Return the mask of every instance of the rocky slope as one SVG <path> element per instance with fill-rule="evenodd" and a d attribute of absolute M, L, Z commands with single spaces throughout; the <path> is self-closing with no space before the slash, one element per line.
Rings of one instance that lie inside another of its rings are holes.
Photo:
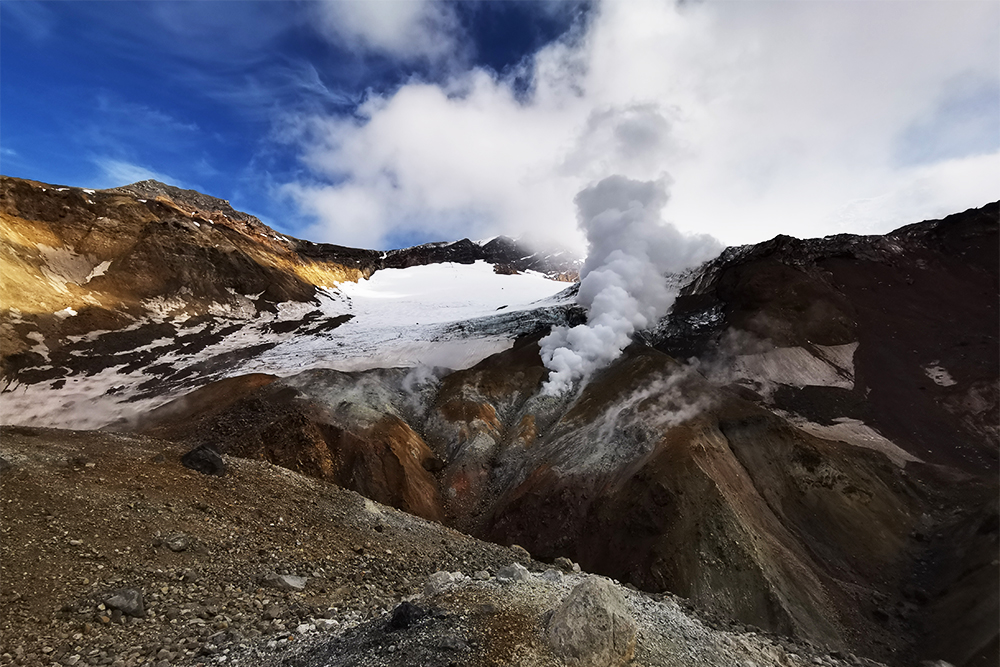
<path fill-rule="evenodd" d="M 731 249 L 698 271 L 667 278 L 681 293 L 671 313 L 574 394 L 556 398 L 540 392 L 546 374 L 536 343 L 551 325 L 579 321 L 571 290 L 540 302 L 537 295 L 442 317 L 422 330 L 448 299 L 389 312 L 402 323 L 381 331 L 351 282 L 327 291 L 304 270 L 367 272 L 368 251 L 327 251 L 292 239 L 269 239 L 254 218 L 236 216 L 225 202 L 155 184 L 136 184 L 131 192 L 80 193 L 7 179 L 4 202 L 8 239 L 29 236 L 22 229 L 73 230 L 78 212 L 62 223 L 52 202 L 73 196 L 127 211 L 156 200 L 204 220 L 221 216 L 205 234 L 231 236 L 232 257 L 252 257 L 253 272 L 281 270 L 289 290 L 251 299 L 233 286 L 228 310 L 215 307 L 225 295 L 195 290 L 190 273 L 175 278 L 169 289 L 193 310 L 150 315 L 150 294 L 97 307 L 126 318 L 109 332 L 88 331 L 88 319 L 46 308 L 8 310 L 5 332 L 21 349 L 7 367 L 7 405 L 17 404 L 21 424 L 35 419 L 31 404 L 58 396 L 66 416 L 101 404 L 86 387 L 107 387 L 105 399 L 140 406 L 133 422 L 117 424 L 185 450 L 208 444 L 227 455 L 274 464 L 499 544 L 521 544 L 543 562 L 561 557 L 650 593 L 682 595 L 701 611 L 819 646 L 900 666 L 940 658 L 957 665 L 994 665 L 998 658 L 997 474 L 998 448 L 998 204 L 905 228 L 883 237 L 843 236 L 804 241 L 782 237 L 757 246 Z M 349 661 L 352 650 L 374 652 L 373 664 L 406 664 L 378 648 L 385 627 L 374 620 L 317 653 L 295 653 L 291 661 Z M 551 581 L 522 601 L 516 616 L 537 665 L 553 659 L 534 619 L 568 593 L 570 583 Z M 404 342 L 444 351 L 430 367 L 413 363 L 342 363 L 365 336 L 379 349 Z M 52 259 L 26 263 L 22 278 L 42 299 L 55 292 Z M 150 222 L 165 240 L 150 258 L 182 251 L 193 230 Z M 467 635 L 492 615 L 468 611 L 465 618 L 427 621 L 426 628 Z M 474 248 L 463 243 L 422 247 L 426 260 L 475 261 Z M 473 609 L 490 585 L 465 582 L 452 609 Z M 511 289 L 531 276 L 509 275 L 513 250 L 486 271 Z M 639 624 L 649 636 L 677 626 L 661 608 Z M 66 282 L 61 287 L 75 298 L 92 283 L 112 294 L 97 277 Z M 668 665 L 680 655 L 637 650 L 636 660 Z M 196 234 L 193 267 L 208 252 L 214 238 Z M 412 659 L 424 641 L 402 638 L 393 644 Z M 9 265 L 36 251 L 9 241 Z M 413 284 L 421 266 L 406 269 L 399 279 Z M 86 253 L 86 232 L 71 253 Z M 293 274 L 306 285 L 300 299 Z"/>
<path fill-rule="evenodd" d="M 223 477 L 204 475 L 181 466 L 178 445 L 144 436 L 7 427 L 0 430 L 3 446 L 3 483 L 0 487 L 0 596 L 0 664 L 7 665 L 342 665 L 563 665 L 548 637 L 552 614 L 565 604 L 571 589 L 595 576 L 554 569 L 520 551 L 486 543 L 376 503 L 350 491 L 264 463 L 226 457 Z M 774 666 L 875 664 L 696 613 L 688 601 L 672 596 L 652 596 L 610 585 L 632 634 L 633 664 L 714 666 L 731 664 L 734 657 Z M 141 609 L 122 600 L 141 601 Z"/>

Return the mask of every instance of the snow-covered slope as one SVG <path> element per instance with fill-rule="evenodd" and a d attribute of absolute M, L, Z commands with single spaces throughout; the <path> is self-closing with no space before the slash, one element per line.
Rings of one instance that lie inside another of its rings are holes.
<path fill-rule="evenodd" d="M 255 218 L 235 210 L 226 201 L 150 181 L 108 191 L 85 191 L 4 177 L 0 181 L 0 364 L 3 379 L 0 420 L 9 423 L 96 429 L 212 381 L 244 373 L 290 374 L 315 367 L 349 370 L 426 364 L 455 369 L 466 367 L 510 345 L 516 336 L 563 320 L 572 298 L 552 299 L 569 286 L 578 265 L 576 260 L 533 252 L 504 237 L 479 245 L 466 239 L 383 252 L 312 243 L 278 234 Z"/>
<path fill-rule="evenodd" d="M 209 317 L 169 316 L 167 308 L 120 331 L 93 331 L 69 339 L 55 360 L 42 340 L 35 348 L 45 360 L 6 386 L 0 417 L 6 423 L 93 429 L 147 410 L 210 381 L 250 373 L 264 373 L 285 376 L 313 368 L 345 370 L 426 365 L 455 369 L 466 368 L 510 346 L 517 336 L 534 330 L 540 323 L 560 321 L 572 303 L 565 284 L 534 273 L 501 276 L 482 260 L 470 265 L 450 263 L 378 271 L 369 279 L 319 291 L 314 303 L 281 302 L 274 312 L 254 313 L 248 297 L 246 313 L 227 309 Z"/>

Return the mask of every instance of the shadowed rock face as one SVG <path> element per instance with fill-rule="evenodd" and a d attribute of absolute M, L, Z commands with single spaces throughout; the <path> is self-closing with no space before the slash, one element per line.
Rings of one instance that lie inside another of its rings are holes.
<path fill-rule="evenodd" d="M 504 544 L 518 543 L 543 560 L 566 555 L 587 568 L 652 591 L 670 590 L 744 623 L 793 634 L 900 665 L 941 658 L 959 665 L 995 664 L 997 656 L 997 503 L 998 329 L 997 204 L 878 237 L 843 236 L 805 241 L 781 237 L 757 246 L 731 249 L 691 277 L 670 315 L 573 396 L 551 397 L 538 393 L 547 374 L 538 357 L 538 333 L 466 370 L 419 382 L 407 370 L 385 369 L 354 373 L 314 370 L 282 378 L 260 374 L 215 382 L 144 417 L 138 429 L 193 446 L 211 444 L 224 453 L 264 459 L 359 491 L 372 498 Z M 220 265 L 206 244 L 198 244 L 189 267 L 232 266 L 235 273 L 284 270 L 285 263 L 260 259 L 255 220 L 216 221 L 214 231 L 180 224 L 214 217 L 190 209 L 212 203 L 175 194 L 179 202 L 157 201 L 189 234 L 223 235 L 234 249 Z M 285 241 L 270 239 L 267 252 L 307 266 L 339 256 L 345 271 L 366 271 L 416 260 L 475 261 L 477 251 L 467 243 L 436 244 L 385 256 L 291 240 L 295 255 L 282 255 Z M 58 214 L 64 197 L 73 211 L 119 205 L 154 227 L 161 214 L 122 194 L 68 192 L 42 196 L 18 190 L 16 211 L 4 199 L 4 224 L 18 233 Z M 176 331 L 127 330 L 129 306 L 104 306 L 120 340 L 108 341 L 109 356 L 124 355 L 131 335 L 179 340 Z M 61 254 L 44 264 L 75 276 L 89 266 Z M 115 283 L 107 274 L 63 286 L 68 291 Z M 63 323 L 48 313 L 51 328 L 95 326 L 80 315 Z M 125 364 L 155 368 L 154 356 L 121 358 Z M 284 272 L 314 290 L 317 281 L 296 270 Z M 31 355 L 30 340 L 13 325 L 10 334 Z M 105 292 L 126 303 L 124 278 L 120 286 Z M 190 271 L 175 280 L 179 290 L 197 278 Z M 103 261 L 98 251 L 74 244 L 75 251 Z M 7 190 L 42 186 L 7 179 Z M 513 256 L 503 242 L 495 243 L 499 258 Z"/>
<path fill-rule="evenodd" d="M 836 236 L 809 241 L 783 237 L 755 246 L 728 250 L 681 293 L 673 312 L 654 344 L 671 355 L 709 354 L 727 329 L 748 333 L 742 340 L 730 340 L 725 352 L 730 356 L 754 351 L 754 341 L 815 351 L 818 347 L 858 343 L 853 359 L 853 387 L 779 387 L 773 398 L 774 406 L 823 424 L 844 417 L 863 421 L 919 459 L 994 477 L 998 471 L 998 410 L 997 369 L 1000 364 L 998 287 L 998 203 L 935 221 L 913 224 L 881 237 Z M 692 331 L 690 321 L 711 321 L 711 326 Z"/>

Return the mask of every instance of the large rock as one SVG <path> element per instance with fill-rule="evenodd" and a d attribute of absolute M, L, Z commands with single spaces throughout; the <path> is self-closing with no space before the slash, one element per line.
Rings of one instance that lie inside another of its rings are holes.
<path fill-rule="evenodd" d="M 282 590 L 293 591 L 303 590 L 306 586 L 308 579 L 305 577 L 290 575 L 282 575 L 270 572 L 262 576 L 262 583 L 269 586 Z"/>
<path fill-rule="evenodd" d="M 627 610 L 622 595 L 604 579 L 593 577 L 575 587 L 551 617 L 547 630 L 547 639 L 553 651 L 571 667 L 612 667 L 628 663 L 633 656 L 636 638 L 636 623 Z"/>
<path fill-rule="evenodd" d="M 119 611 L 126 616 L 139 617 L 145 616 L 145 612 L 143 595 L 141 591 L 133 589 L 121 589 L 111 594 L 104 602 L 105 606 L 110 609 Z"/>
<path fill-rule="evenodd" d="M 518 563 L 513 563 L 499 570 L 497 574 L 497 579 L 502 582 L 507 583 L 515 583 L 529 581 L 530 575 L 527 569 Z"/>
<path fill-rule="evenodd" d="M 185 454 L 181 458 L 181 463 L 186 467 L 206 475 L 223 476 L 226 472 L 226 464 L 217 450 L 209 444 L 199 446 Z"/>

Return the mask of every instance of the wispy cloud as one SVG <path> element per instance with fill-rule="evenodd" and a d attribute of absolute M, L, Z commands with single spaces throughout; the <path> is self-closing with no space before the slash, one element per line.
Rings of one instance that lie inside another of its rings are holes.
<path fill-rule="evenodd" d="M 96 108 L 100 112 L 101 128 L 107 132 L 126 137 L 153 135 L 162 141 L 165 133 L 170 139 L 177 140 L 185 135 L 194 136 L 200 129 L 197 123 L 181 120 L 167 112 L 144 104 L 131 101 L 106 91 L 100 91 L 96 97 Z"/>
<path fill-rule="evenodd" d="M 52 36 L 56 19 L 52 11 L 42 3 L 32 0 L 22 0 L 15 2 L 5 2 L 0 5 L 0 20 L 10 22 L 15 25 L 17 30 L 37 42 L 43 41 Z"/>
<path fill-rule="evenodd" d="M 91 160 L 100 170 L 99 182 L 92 187 L 104 189 L 122 186 L 139 181 L 151 179 L 184 188 L 192 187 L 169 175 L 161 173 L 143 166 L 114 158 L 104 157 L 96 157 Z"/>

